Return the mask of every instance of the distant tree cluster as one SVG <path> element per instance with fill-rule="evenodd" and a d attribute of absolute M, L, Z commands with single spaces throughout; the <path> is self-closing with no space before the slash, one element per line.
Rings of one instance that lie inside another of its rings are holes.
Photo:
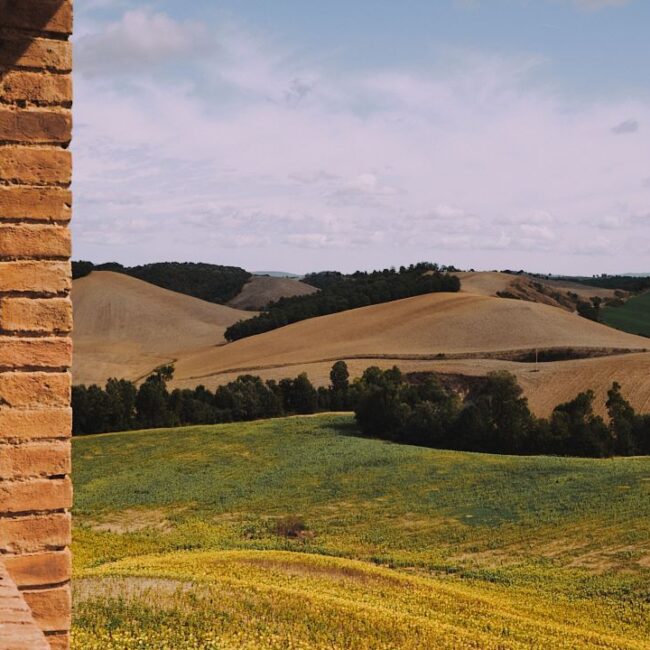
<path fill-rule="evenodd" d="M 72 262 L 73 279 L 86 276 L 94 270 L 122 273 L 166 289 L 198 298 L 213 303 L 222 304 L 231 300 L 239 294 L 246 283 L 252 277 L 250 273 L 239 267 L 222 266 L 203 263 L 184 263 L 172 262 L 156 263 L 131 267 L 125 267 L 118 263 L 112 262 L 98 265 L 85 261 Z"/>
<path fill-rule="evenodd" d="M 246 421 L 292 414 L 311 414 L 319 411 L 336 410 L 350 410 L 349 395 L 349 373 L 345 362 L 338 362 L 331 368 L 331 386 L 316 389 L 304 373 L 292 379 L 265 382 L 257 376 L 243 375 L 213 392 L 202 386 L 192 389 L 176 389 L 169 392 L 168 385 L 174 374 L 173 366 L 162 366 L 138 387 L 126 380 L 109 379 L 104 389 L 96 385 L 72 387 L 73 435 L 84 435 L 116 431 Z"/>
<path fill-rule="evenodd" d="M 351 387 L 351 397 L 357 422 L 364 434 L 397 442 L 446 449 L 508 454 L 542 454 L 598 457 L 650 454 L 650 416 L 637 415 L 621 394 L 620 387 L 616 382 L 609 391 L 606 405 L 610 420 L 608 424 L 593 411 L 594 393 L 590 390 L 579 394 L 574 400 L 557 406 L 549 419 L 539 419 L 533 415 L 514 376 L 506 372 L 491 373 L 479 391 L 464 402 L 455 394 L 445 389 L 433 373 L 415 382 L 406 380 L 398 368 L 385 371 L 373 366 Z"/>
<path fill-rule="evenodd" d="M 304 278 L 305 282 L 320 289 L 318 293 L 281 299 L 270 304 L 268 308 L 258 316 L 235 324 L 226 330 L 225 337 L 230 342 L 265 332 L 293 323 L 311 318 L 424 294 L 438 292 L 457 292 L 460 288 L 460 280 L 447 269 L 428 263 L 420 263 L 406 267 L 369 272 L 359 272 L 349 275 L 331 271 L 308 275 Z"/>
<path fill-rule="evenodd" d="M 572 281 L 590 286 L 613 290 L 618 290 L 633 293 L 639 293 L 650 290 L 650 276 L 629 276 L 607 275 L 601 275 L 588 278 L 578 277 L 580 278 L 566 278 Z"/>

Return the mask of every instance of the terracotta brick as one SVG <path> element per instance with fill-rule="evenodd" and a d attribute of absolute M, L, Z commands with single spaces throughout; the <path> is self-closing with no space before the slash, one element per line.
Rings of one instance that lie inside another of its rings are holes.
<path fill-rule="evenodd" d="M 37 299 L 23 298 L 6 298 L 0 300 L 0 330 L 19 332 L 67 333 L 71 331 L 72 323 L 72 304 L 68 298 Z"/>
<path fill-rule="evenodd" d="M 41 220 L 48 220 L 66 223 L 70 221 L 72 197 L 70 190 L 55 187 L 45 188 L 17 186 L 0 187 L 0 219 Z"/>
<path fill-rule="evenodd" d="M 0 439 L 23 440 L 46 438 L 65 438 L 70 436 L 72 425 L 72 413 L 70 408 L 34 410 L 21 410 L 0 408 Z"/>
<path fill-rule="evenodd" d="M 12 369 L 25 368 L 66 368 L 71 366 L 72 343 L 68 338 L 17 338 L 0 336 L 0 368 Z"/>
<path fill-rule="evenodd" d="M 0 152 L 0 179 L 12 182 L 18 182 L 30 184 L 69 184 L 71 180 L 71 152 L 61 149 L 34 148 L 18 146 L 14 147 L 1 147 Z"/>
<path fill-rule="evenodd" d="M 9 555 L 3 557 L 3 561 L 9 574 L 19 588 L 25 588 L 64 583 L 69 580 L 71 569 L 71 555 L 68 549 L 61 551 L 50 551 L 39 553 L 13 556 Z"/>
<path fill-rule="evenodd" d="M 0 0 L 0 18 L 3 26 L 47 32 L 66 34 L 70 34 L 72 30 L 72 6 L 70 0 Z"/>
<path fill-rule="evenodd" d="M 0 224 L 0 257 L 11 258 L 36 258 L 40 257 L 59 258 L 69 258 L 71 250 L 71 239 L 69 229 L 60 226 Z"/>
<path fill-rule="evenodd" d="M 9 372 L 0 374 L 0 403 L 3 407 L 28 408 L 44 406 L 51 407 L 64 407 L 69 404 L 71 393 L 71 377 L 69 373 L 39 373 Z M 0 430 L 0 438 L 3 434 Z"/>
<path fill-rule="evenodd" d="M 0 528 L 0 553 L 8 553 L 12 554 L 36 552 L 46 550 L 53 550 L 68 546 L 71 542 L 71 517 L 69 513 L 57 513 L 52 515 L 40 516 L 33 516 L 4 519 Z"/>
<path fill-rule="evenodd" d="M 34 618 L 41 629 L 46 632 L 59 631 L 68 629 L 70 624 L 71 606 L 71 596 L 69 584 L 52 589 L 35 591 L 23 591 L 22 594 L 29 607 L 31 608 Z"/>
<path fill-rule="evenodd" d="M 0 65 L 53 70 L 64 72 L 70 72 L 72 68 L 72 56 L 71 43 L 64 41 L 32 37 L 19 35 L 12 37 L 3 36 L 0 40 Z"/>
<path fill-rule="evenodd" d="M 0 262 L 0 292 L 25 292 L 45 294 L 57 294 L 68 292 L 71 287 L 71 277 L 70 264 L 66 262 L 22 261 Z"/>
<path fill-rule="evenodd" d="M 2 632 L 3 650 L 51 650 L 52 646 L 48 644 L 45 637 L 35 624 L 30 625 L 26 625 L 22 623 L 10 623 L 2 626 Z"/>
<path fill-rule="evenodd" d="M 0 512 L 9 513 L 17 513 L 35 511 L 44 511 L 70 508 L 72 504 L 72 487 L 69 477 L 59 479 L 36 479 L 25 481 L 0 481 Z"/>
<path fill-rule="evenodd" d="M 13 142 L 46 143 L 68 144 L 71 139 L 72 120 L 70 112 L 57 111 L 12 109 L 1 109 L 0 114 L 0 141 Z"/>
<path fill-rule="evenodd" d="M 19 444 L 5 444 L 0 446 L 0 476 L 3 480 L 30 477 L 42 477 L 59 476 L 69 474 L 71 469 L 70 452 L 70 442 L 53 441 L 51 442 L 30 442 Z"/>
<path fill-rule="evenodd" d="M 45 74 L 36 72 L 20 71 L 10 71 L 0 78 L 0 94 L 6 102 L 33 102 L 39 104 L 71 106 L 72 98 L 72 79 L 70 75 L 60 74 Z"/>
<path fill-rule="evenodd" d="M 49 644 L 51 650 L 70 650 L 70 636 L 68 632 L 63 634 L 50 634 L 46 635 L 47 641 Z"/>

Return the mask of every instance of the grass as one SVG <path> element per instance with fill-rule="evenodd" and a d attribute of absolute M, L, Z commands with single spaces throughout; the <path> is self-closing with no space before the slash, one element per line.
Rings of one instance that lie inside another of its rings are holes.
<path fill-rule="evenodd" d="M 229 425 L 106 435 L 74 439 L 76 498 L 74 648 L 550 648 L 644 648 L 650 633 L 650 459 L 633 458 L 608 460 L 506 457 L 439 451 L 358 438 L 350 415 L 329 415 Z M 300 534 L 282 534 L 289 520 Z"/>
<path fill-rule="evenodd" d="M 650 291 L 634 297 L 627 300 L 621 307 L 605 307 L 602 312 L 603 321 L 612 327 L 634 334 L 650 337 Z"/>

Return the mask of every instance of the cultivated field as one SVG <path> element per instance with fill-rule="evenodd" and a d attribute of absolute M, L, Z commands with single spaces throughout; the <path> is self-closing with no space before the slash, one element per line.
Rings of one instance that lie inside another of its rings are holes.
<path fill-rule="evenodd" d="M 279 300 L 280 298 L 307 295 L 317 292 L 316 288 L 292 278 L 261 276 L 254 276 L 251 280 L 245 285 L 240 294 L 228 303 L 233 308 L 245 310 L 262 310 L 271 302 Z"/>
<path fill-rule="evenodd" d="M 103 383 L 111 376 L 137 380 L 165 362 L 175 361 L 176 373 L 173 387 L 193 387 L 201 383 L 212 389 L 245 373 L 254 373 L 265 379 L 279 379 L 307 372 L 315 384 L 327 385 L 332 361 L 346 359 L 354 377 L 371 365 L 386 367 L 398 364 L 404 372 L 431 370 L 451 374 L 480 375 L 503 368 L 517 375 L 535 413 L 544 417 L 559 403 L 573 398 L 581 389 L 594 388 L 600 409 L 613 380 L 619 381 L 634 407 L 642 413 L 650 409 L 650 353 L 536 364 L 513 362 L 522 352 L 558 348 L 574 348 L 586 354 L 650 348 L 649 340 L 594 323 L 562 309 L 543 304 L 494 297 L 495 293 L 509 286 L 515 276 L 498 273 L 461 273 L 463 289 L 459 294 L 430 294 L 313 319 L 223 346 L 223 332 L 227 326 L 252 313 L 202 301 L 155 287 L 124 275 L 106 272 L 96 272 L 74 283 L 76 353 L 73 370 L 75 383 Z M 298 282 L 281 278 L 258 278 L 263 281 Z"/>
<path fill-rule="evenodd" d="M 251 313 L 207 302 L 163 289 L 119 273 L 96 271 L 89 276 L 73 281 L 74 333 L 75 354 L 73 372 L 75 383 L 102 383 L 112 376 L 133 380 L 188 351 L 224 343 L 223 333 L 228 326 L 242 319 L 251 317 Z"/>
<path fill-rule="evenodd" d="M 73 441 L 76 490 L 74 649 L 78 650 L 138 648 L 311 648 L 318 649 L 423 648 L 581 648 L 648 649 L 650 613 L 648 595 L 650 572 L 650 459 L 603 460 L 509 457 L 438 451 L 359 438 L 350 416 L 340 415 L 78 438 Z"/>
<path fill-rule="evenodd" d="M 648 337 L 650 337 L 650 291 L 641 295 L 633 297 L 627 300 L 623 306 L 619 307 L 608 307 L 603 310 L 603 321 L 612 327 Z"/>

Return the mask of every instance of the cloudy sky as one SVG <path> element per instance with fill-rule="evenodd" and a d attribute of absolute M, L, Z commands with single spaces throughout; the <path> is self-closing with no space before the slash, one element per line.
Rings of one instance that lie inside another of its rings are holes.
<path fill-rule="evenodd" d="M 240 265 L 252 270 L 307 270 L 373 268 L 427 260 L 469 268 L 519 268 L 560 273 L 650 272 L 650 2 L 643 0 L 323 0 L 156 0 L 76 0 L 75 258 L 135 264 L 169 259 Z"/>

